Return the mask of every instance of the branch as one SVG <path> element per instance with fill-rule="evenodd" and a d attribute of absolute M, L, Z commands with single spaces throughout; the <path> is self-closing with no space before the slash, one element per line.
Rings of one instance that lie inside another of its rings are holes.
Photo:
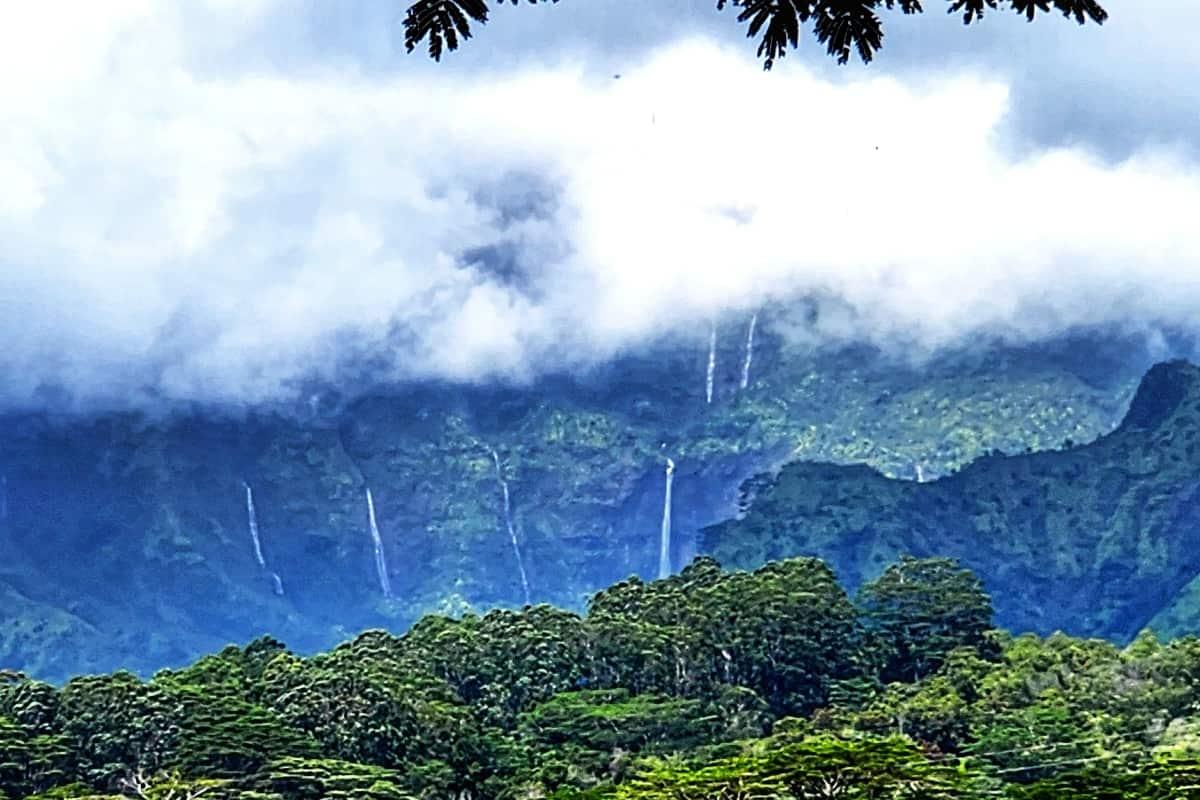
<path fill-rule="evenodd" d="M 130 791 L 140 798 L 146 798 L 149 789 L 152 783 L 151 779 L 146 775 L 143 769 L 139 768 L 136 772 L 119 780 L 119 783 L 122 789 Z"/>

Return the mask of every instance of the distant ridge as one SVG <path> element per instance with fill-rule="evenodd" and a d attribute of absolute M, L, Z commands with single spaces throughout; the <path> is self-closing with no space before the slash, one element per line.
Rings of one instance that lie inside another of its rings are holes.
<path fill-rule="evenodd" d="M 1156 428 L 1167 422 L 1190 400 L 1193 404 L 1193 410 L 1200 410 L 1200 406 L 1195 405 L 1200 399 L 1200 369 L 1186 360 L 1179 359 L 1154 365 L 1144 376 L 1132 401 L 1128 412 L 1122 423 L 1122 427 L 1147 429 Z"/>
<path fill-rule="evenodd" d="M 828 561 L 847 584 L 856 585 L 878 573 L 883 564 L 900 554 L 953 556 L 977 572 L 994 598 L 1000 624 L 1015 631 L 1064 632 L 1128 640 L 1153 621 L 1168 635 L 1200 631 L 1200 536 L 1200 368 L 1183 360 L 1157 364 L 1142 379 L 1129 411 L 1117 430 L 1091 443 L 1036 453 L 986 456 L 942 480 L 921 484 L 890 479 L 863 467 L 802 463 L 790 464 L 772 481 L 756 483 L 756 498 L 742 518 L 706 528 L 702 548 L 727 566 L 750 568 L 770 559 L 812 554 Z"/>

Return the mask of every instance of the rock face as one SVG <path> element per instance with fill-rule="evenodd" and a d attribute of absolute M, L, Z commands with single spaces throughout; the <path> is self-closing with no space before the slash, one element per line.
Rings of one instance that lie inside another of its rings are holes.
<path fill-rule="evenodd" d="M 994 598 L 999 625 L 1016 631 L 1065 632 L 1129 640 L 1150 623 L 1170 634 L 1197 631 L 1200 555 L 1200 369 L 1181 361 L 1153 366 L 1142 382 L 1121 427 L 1089 444 L 1053 452 L 986 457 L 941 480 L 920 484 L 890 480 L 867 467 L 796 463 L 761 484 L 751 509 L 741 518 L 709 527 L 703 534 L 703 548 L 724 564 L 747 567 L 778 557 L 805 554 L 826 558 L 846 583 L 858 585 L 899 554 L 954 556 L 979 574 Z"/>
<path fill-rule="evenodd" d="M 918 369 L 866 352 L 813 353 L 784 341 L 766 312 L 758 320 L 751 380 L 742 390 L 747 320 L 718 327 L 713 403 L 707 403 L 708 329 L 692 341 L 671 341 L 573 379 L 548 379 L 528 388 L 402 387 L 347 402 L 305 405 L 303 412 L 188 413 L 153 419 L 129 414 L 52 419 L 36 415 L 0 417 L 0 460 L 5 512 L 0 522 L 0 668 L 19 668 L 45 678 L 124 667 L 148 672 L 268 631 L 301 651 L 326 647 L 366 627 L 404 628 L 421 613 L 518 604 L 525 598 L 491 452 L 497 452 L 509 490 L 512 516 L 534 601 L 580 608 L 592 591 L 636 573 L 650 578 L 657 572 L 665 458 L 675 460 L 671 561 L 676 570 L 703 548 L 698 531 L 733 516 L 759 492 L 746 519 L 710 533 L 708 546 L 734 565 L 810 550 L 818 540 L 841 553 L 847 578 L 868 573 L 882 554 L 920 544 L 929 552 L 960 551 L 975 531 L 1011 544 L 991 548 L 998 556 L 1044 548 L 1034 513 L 989 516 L 966 527 L 876 520 L 915 487 L 860 467 L 793 466 L 776 481 L 768 476 L 793 459 L 867 463 L 893 476 L 945 475 L 993 448 L 1018 451 L 1092 439 L 1113 427 L 1142 369 L 1128 364 L 1099 382 L 1060 352 L 948 356 Z M 1101 565 L 1131 587 L 1143 564 L 1175 556 L 1151 537 L 1142 549 L 1117 548 Z M 1099 495 L 1105 502 L 1157 470 L 1164 454 L 1151 447 L 1139 472 L 1114 472 Z M 916 487 L 914 514 L 931 510 L 983 465 L 957 477 Z M 381 593 L 365 497 L 372 490 L 393 599 Z M 1076 527 L 1055 528 L 1055 536 L 1099 537 L 1105 515 L 1080 508 Z M 259 564 L 248 532 L 244 483 L 252 486 L 265 569 Z M 1145 507 L 1128 498 L 1117 512 L 1135 520 L 1161 500 L 1149 489 Z M 813 538 L 812 514 L 855 520 Z M 1181 520 L 1191 514 L 1189 502 L 1175 491 L 1160 502 Z M 1147 433 L 1131 431 L 1126 432 L 1132 465 Z M 1045 602 L 1046 626 L 1070 621 Z M 1124 619 L 1086 629 L 1127 631 Z M 793 475 L 806 475 L 804 491 L 790 489 Z M 271 573 L 278 573 L 287 593 L 279 595 Z"/>

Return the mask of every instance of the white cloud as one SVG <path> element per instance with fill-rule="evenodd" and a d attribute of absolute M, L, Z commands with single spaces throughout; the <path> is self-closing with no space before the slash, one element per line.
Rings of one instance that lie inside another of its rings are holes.
<path fill-rule="evenodd" d="M 0 85 L 0 233 L 6 245 L 0 259 L 0 395 L 10 404 L 35 402 L 41 385 L 63 388 L 80 403 L 137 404 L 156 398 L 246 402 L 287 397 L 304 378 L 337 375 L 347 359 L 381 356 L 375 377 L 518 378 L 604 358 L 675 327 L 703 330 L 709 316 L 804 292 L 837 296 L 853 313 L 828 316 L 822 335 L 937 347 L 984 333 L 1037 338 L 1085 324 L 1189 324 L 1200 297 L 1200 238 L 1193 233 L 1200 172 L 1183 158 L 1147 151 L 1115 166 L 1066 149 L 1014 157 L 997 143 L 1010 110 L 1007 86 L 962 74 L 912 84 L 878 76 L 833 84 L 791 62 L 765 75 L 741 45 L 726 50 L 701 40 L 673 44 L 614 80 L 581 61 L 498 74 L 366 75 L 308 67 L 287 72 L 244 68 L 204 69 L 193 43 L 222 33 L 233 52 L 252 47 L 265 3 L 252 13 L 218 2 L 176 13 L 133 2 L 65 28 L 40 18 L 5 27 Z M 464 263 L 464 254 L 490 247 L 515 259 L 515 267 Z M 497 200 L 530 183 L 534 200 Z"/>

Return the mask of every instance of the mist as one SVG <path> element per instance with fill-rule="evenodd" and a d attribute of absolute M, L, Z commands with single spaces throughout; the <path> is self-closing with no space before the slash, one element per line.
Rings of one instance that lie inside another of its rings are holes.
<path fill-rule="evenodd" d="M 764 74 L 747 47 L 694 36 L 650 49 L 616 76 L 583 52 L 544 57 L 497 72 L 370 70 L 313 58 L 282 71 L 259 58 L 260 8 L 214 3 L 174 11 L 132 2 L 60 24 L 38 9 L 22 9 L 0 40 L 0 183 L 0 408 L 144 408 L 174 403 L 251 404 L 290 400 L 314 382 L 372 381 L 528 382 L 546 373 L 584 369 L 673 332 L 706 336 L 710 320 L 800 298 L 820 307 L 815 322 L 788 332 L 810 344 L 861 342 L 921 355 L 987 338 L 1024 344 L 1099 325 L 1153 337 L 1161 328 L 1191 330 L 1200 298 L 1200 238 L 1194 234 L 1194 209 L 1200 208 L 1200 170 L 1185 149 L 1143 144 L 1116 161 L 1085 147 L 1013 147 L 1011 126 L 1023 118 L 1008 80 L 958 67 L 935 76 L 857 73 L 839 79 L 794 59 Z"/>

